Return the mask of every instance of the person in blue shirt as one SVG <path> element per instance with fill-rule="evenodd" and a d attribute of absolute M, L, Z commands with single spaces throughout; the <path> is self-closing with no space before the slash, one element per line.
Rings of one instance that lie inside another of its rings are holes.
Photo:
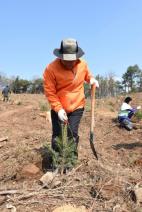
<path fill-rule="evenodd" d="M 120 110 L 118 114 L 118 120 L 121 126 L 125 128 L 130 131 L 131 130 L 133 129 L 133 125 L 131 121 L 132 116 L 136 113 L 137 110 L 141 109 L 141 106 L 137 106 L 137 108 L 133 108 L 131 105 L 132 99 L 131 97 L 126 97 L 124 101 L 121 106 Z"/>

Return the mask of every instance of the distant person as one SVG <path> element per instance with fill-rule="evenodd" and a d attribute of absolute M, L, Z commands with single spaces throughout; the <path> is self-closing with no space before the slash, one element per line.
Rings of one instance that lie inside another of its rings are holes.
<path fill-rule="evenodd" d="M 8 101 L 9 99 L 9 95 L 11 92 L 9 86 L 8 85 L 2 90 L 3 100 L 4 101 Z"/>
<path fill-rule="evenodd" d="M 137 108 L 132 108 L 131 104 L 132 100 L 132 98 L 130 97 L 126 97 L 124 101 L 121 106 L 120 110 L 118 114 L 118 120 L 121 126 L 125 128 L 130 131 L 131 130 L 133 129 L 133 125 L 131 121 L 132 116 L 136 113 L 137 110 L 141 109 L 141 106 L 137 106 Z"/>
<path fill-rule="evenodd" d="M 86 63 L 84 60 L 80 59 L 84 54 L 83 50 L 79 47 L 77 41 L 74 39 L 66 39 L 61 41 L 60 49 L 55 49 L 53 53 L 57 58 L 47 66 L 44 72 L 44 91 L 47 98 L 51 106 L 52 133 L 52 148 L 56 151 L 57 142 L 56 137 L 60 136 L 61 130 L 61 122 L 68 122 L 71 131 L 73 136 L 76 147 L 77 147 L 79 141 L 78 130 L 81 118 L 83 114 L 85 104 L 84 85 L 85 80 L 88 84 L 93 84 L 97 87 L 99 87 L 98 81 L 94 78 L 90 72 Z"/>

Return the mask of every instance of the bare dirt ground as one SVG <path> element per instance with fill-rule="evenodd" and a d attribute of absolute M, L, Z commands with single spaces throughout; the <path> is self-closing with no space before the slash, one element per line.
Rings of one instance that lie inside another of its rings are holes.
<path fill-rule="evenodd" d="M 0 142 L 0 211 L 7 212 L 11 211 L 28 212 L 52 211 L 63 204 L 69 204 L 77 207 L 83 212 L 84 210 L 89 212 L 94 211 L 132 212 L 141 211 L 141 205 L 137 201 L 133 189 L 136 185 L 142 183 L 142 129 L 134 130 L 130 132 L 119 127 L 115 120 L 117 116 L 117 112 L 124 98 L 123 96 L 115 98 L 109 98 L 96 101 L 95 116 L 95 144 L 99 157 L 98 162 L 94 157 L 89 144 L 90 118 L 90 106 L 88 100 L 84 114 L 80 126 L 79 132 L 80 136 L 79 151 L 79 157 L 76 169 L 67 174 L 58 177 L 61 183 L 59 186 L 52 188 L 44 188 L 39 184 L 39 180 L 43 173 L 42 158 L 40 150 L 46 142 L 50 142 L 51 134 L 51 124 L 39 115 L 42 109 L 42 105 L 47 103 L 45 97 L 42 95 L 20 94 L 22 95 L 11 95 L 11 102 L 6 102 L 0 101 L 0 139 L 8 136 L 8 140 Z M 26 166 L 31 164 L 36 166 L 37 170 L 31 174 L 26 174 L 23 170 Z M 142 93 L 133 95 L 135 105 L 142 105 Z M 9 191 L 14 192 L 11 195 Z M 72 208 L 70 211 L 74 211 Z"/>

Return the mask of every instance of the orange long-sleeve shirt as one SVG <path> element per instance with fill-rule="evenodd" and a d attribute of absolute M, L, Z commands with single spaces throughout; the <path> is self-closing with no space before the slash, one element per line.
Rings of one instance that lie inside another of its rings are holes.
<path fill-rule="evenodd" d="M 45 70 L 43 75 L 44 81 L 44 91 L 47 98 L 50 104 L 52 109 L 57 112 L 61 109 L 63 109 L 67 112 L 71 112 L 79 108 L 83 108 L 85 104 L 84 87 L 84 81 L 88 82 L 89 83 L 92 76 L 88 69 L 87 65 L 84 61 L 79 59 L 77 63 L 74 67 L 73 70 L 69 70 L 65 69 L 63 65 L 61 64 L 60 59 L 57 58 L 51 63 L 47 66 Z"/>

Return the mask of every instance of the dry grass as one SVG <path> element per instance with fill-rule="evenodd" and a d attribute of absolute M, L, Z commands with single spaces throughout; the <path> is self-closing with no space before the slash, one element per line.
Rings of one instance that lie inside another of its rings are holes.
<path fill-rule="evenodd" d="M 87 100 L 87 107 L 82 118 L 79 131 L 80 138 L 79 149 L 79 159 L 75 169 L 65 175 L 59 175 L 58 179 L 62 183 L 57 187 L 49 187 L 45 190 L 38 182 L 37 175 L 31 179 L 18 177 L 23 166 L 29 163 L 35 164 L 39 167 L 41 172 L 39 178 L 42 176 L 42 158 L 40 153 L 40 149 L 46 141 L 50 141 L 51 137 L 51 124 L 42 117 L 39 116 L 40 110 L 39 104 L 42 102 L 46 103 L 46 98 L 42 95 L 33 95 L 29 94 L 23 95 L 11 95 L 12 102 L 6 103 L 1 102 L 0 109 L 1 122 L 0 123 L 0 131 L 1 137 L 8 136 L 8 141 L 3 143 L 0 149 L 0 190 L 16 189 L 17 192 L 6 196 L 6 200 L 0 207 L 0 211 L 4 211 L 6 207 L 5 202 L 7 201 L 14 205 L 18 211 L 22 212 L 29 211 L 37 212 L 44 211 L 52 211 L 64 204 L 72 206 L 78 210 L 82 205 L 87 212 L 107 211 L 134 212 L 138 207 L 137 203 L 133 200 L 131 193 L 134 187 L 138 182 L 142 182 L 142 167 L 140 162 L 142 146 L 141 139 L 142 129 L 134 130 L 131 132 L 119 128 L 113 120 L 117 115 L 118 109 L 124 97 L 110 98 L 96 101 L 95 116 L 95 146 L 99 156 L 99 161 L 96 161 L 91 151 L 89 144 L 90 116 L 90 100 Z M 132 97 L 135 99 L 135 104 L 140 106 L 142 99 L 142 95 L 138 94 Z M 22 101 L 20 107 L 13 102 L 17 101 Z"/>

